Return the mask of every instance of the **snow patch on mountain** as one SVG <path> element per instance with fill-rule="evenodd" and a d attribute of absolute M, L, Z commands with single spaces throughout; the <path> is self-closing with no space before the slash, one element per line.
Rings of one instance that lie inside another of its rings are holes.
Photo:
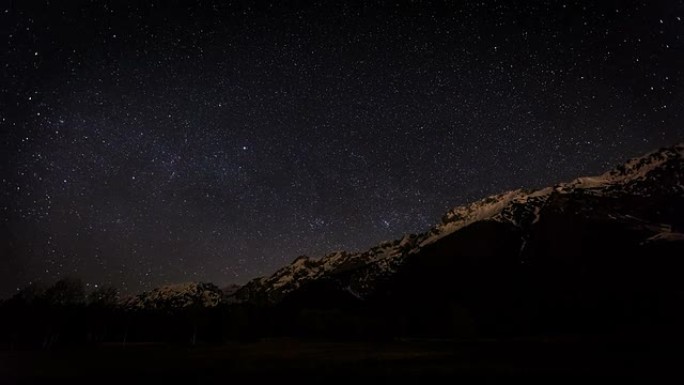
<path fill-rule="evenodd" d="M 163 286 L 127 299 L 124 304 L 127 307 L 133 309 L 174 309 L 187 308 L 192 306 L 209 307 L 213 307 L 218 306 L 222 299 L 223 293 L 218 287 L 210 283 L 197 282 L 188 282 Z"/>
<path fill-rule="evenodd" d="M 592 189 L 603 188 L 615 185 L 624 185 L 632 182 L 646 180 L 651 172 L 667 167 L 668 163 L 675 162 L 681 162 L 684 152 L 684 142 L 672 147 L 654 151 L 643 156 L 637 157 L 631 159 L 623 165 L 619 166 L 612 170 L 598 176 L 582 177 L 561 185 L 561 189 Z"/>
<path fill-rule="evenodd" d="M 456 207 L 448 212 L 442 217 L 442 221 L 430 232 L 433 234 L 421 242 L 420 247 L 430 244 L 444 237 L 473 223 L 487 219 L 493 219 L 497 216 L 502 215 L 502 220 L 505 215 L 504 211 L 515 203 L 522 204 L 527 202 L 530 195 L 523 190 L 518 189 L 500 194 L 491 196 L 463 206 Z"/>
<path fill-rule="evenodd" d="M 661 232 L 647 239 L 647 242 L 684 242 L 684 234 L 676 232 Z"/>

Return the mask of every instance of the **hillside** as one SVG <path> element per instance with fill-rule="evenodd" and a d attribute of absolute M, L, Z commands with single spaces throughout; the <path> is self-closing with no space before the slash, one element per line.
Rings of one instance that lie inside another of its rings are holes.
<path fill-rule="evenodd" d="M 425 291 L 417 284 L 423 280 L 431 287 L 441 280 L 468 279 L 470 274 L 500 273 L 510 277 L 520 274 L 541 274 L 540 269 L 558 269 L 565 263 L 574 268 L 600 271 L 614 262 L 616 271 L 627 267 L 635 258 L 644 257 L 657 250 L 667 253 L 681 250 L 684 223 L 684 143 L 629 160 L 623 165 L 598 176 L 586 177 L 536 190 L 515 190 L 492 196 L 451 210 L 443 216 L 441 222 L 425 233 L 406 235 L 399 239 L 383 243 L 362 252 L 335 252 L 318 259 L 301 256 L 272 275 L 252 280 L 233 295 L 238 302 L 277 303 L 304 292 L 303 288 L 323 285 L 329 290 L 334 287 L 337 294 L 364 301 L 386 295 L 400 292 L 402 297 L 412 297 L 406 290 Z M 436 290 L 461 295 L 439 286 Z M 466 292 L 473 288 L 463 287 Z"/>

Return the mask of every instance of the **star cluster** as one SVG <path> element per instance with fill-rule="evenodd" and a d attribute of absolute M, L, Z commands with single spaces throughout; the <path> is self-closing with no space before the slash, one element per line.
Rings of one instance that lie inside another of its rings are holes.
<path fill-rule="evenodd" d="M 420 2 L 353 5 L 323 2 L 294 6 L 288 2 L 102 1 L 25 1 L 8 3 L 0 11 L 2 61 L 0 89 L 0 140 L 2 191 L 0 198 L 0 294 L 6 295 L 31 282 L 75 275 L 92 285 L 115 285 L 131 293 L 170 281 L 207 280 L 222 285 L 267 274 L 301 254 L 316 256 L 339 249 L 356 250 L 411 232 L 424 231 L 450 207 L 512 188 L 537 187 L 612 167 L 624 159 L 683 139 L 682 110 L 684 99 L 684 3 L 680 1 L 581 2 L 577 1 L 517 2 L 491 0 L 427 5 Z"/>

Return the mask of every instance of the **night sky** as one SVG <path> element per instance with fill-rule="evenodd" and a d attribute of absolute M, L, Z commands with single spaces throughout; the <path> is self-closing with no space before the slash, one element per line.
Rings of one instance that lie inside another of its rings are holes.
<path fill-rule="evenodd" d="M 464 1 L 444 5 L 390 2 L 365 6 L 299 2 L 250 3 L 175 1 L 3 1 L 0 10 L 0 177 L 0 296 L 7 296 L 31 282 L 49 282 L 65 276 L 79 276 L 90 286 L 115 285 L 128 294 L 166 283 L 203 280 L 226 286 L 270 273 L 302 254 L 317 256 L 340 249 L 359 250 L 406 233 L 425 231 L 450 207 L 517 187 L 539 187 L 608 169 L 630 157 L 684 140 L 684 1 Z"/>

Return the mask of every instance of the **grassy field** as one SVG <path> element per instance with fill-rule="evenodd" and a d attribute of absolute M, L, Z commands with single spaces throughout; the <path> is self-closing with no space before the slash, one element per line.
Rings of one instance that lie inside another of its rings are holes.
<path fill-rule="evenodd" d="M 4 350 L 0 354 L 0 383 L 92 383 L 98 384 L 145 383 L 232 383 L 236 381 L 274 381 L 290 383 L 371 383 L 388 380 L 404 383 L 423 383 L 427 379 L 441 380 L 445 378 L 475 380 L 510 379 L 534 381 L 574 382 L 584 378 L 643 379 L 655 380 L 677 374 L 684 361 L 679 347 L 669 343 L 554 340 L 452 342 L 446 341 L 400 341 L 384 343 L 359 343 L 322 342 L 281 339 L 250 343 L 189 347 L 142 344 L 125 346 L 109 345 L 85 349 L 62 349 L 46 351 Z"/>

